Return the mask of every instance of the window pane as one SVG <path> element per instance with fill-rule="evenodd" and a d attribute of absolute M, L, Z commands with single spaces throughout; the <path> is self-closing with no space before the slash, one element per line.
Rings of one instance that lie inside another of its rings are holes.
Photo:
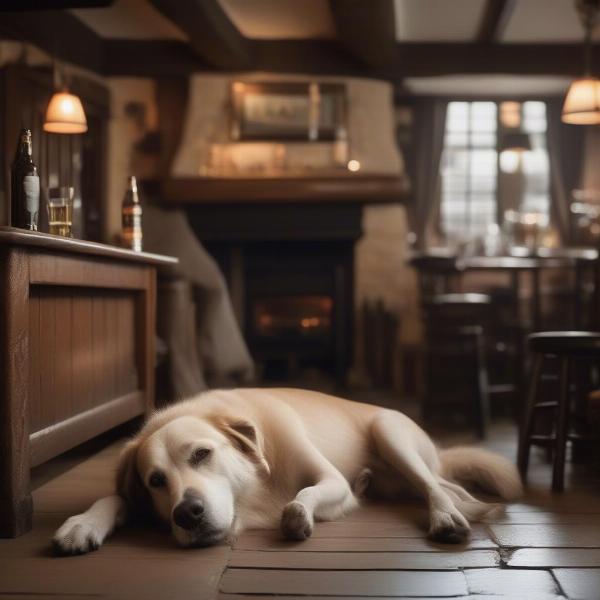
<path fill-rule="evenodd" d="M 447 109 L 447 116 L 446 131 L 453 132 L 468 131 L 468 107 L 469 103 L 465 102 L 450 102 Z"/>
<path fill-rule="evenodd" d="M 463 132 L 447 132 L 445 138 L 445 147 L 464 147 L 468 145 L 468 135 L 467 130 Z"/>
<path fill-rule="evenodd" d="M 471 117 L 470 122 L 471 130 L 475 132 L 496 132 L 496 113 L 497 111 L 496 104 L 492 102 L 473 102 L 471 105 Z"/>
<path fill-rule="evenodd" d="M 471 142 L 472 146 L 496 148 L 496 136 L 495 131 L 491 133 L 473 133 L 471 136 Z"/>
<path fill-rule="evenodd" d="M 546 107 L 545 103 L 536 101 L 528 101 L 523 103 L 523 130 L 530 133 L 541 132 L 546 132 Z"/>

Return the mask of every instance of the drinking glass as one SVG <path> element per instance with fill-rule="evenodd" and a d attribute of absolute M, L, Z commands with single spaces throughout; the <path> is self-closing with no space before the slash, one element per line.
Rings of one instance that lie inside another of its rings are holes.
<path fill-rule="evenodd" d="M 72 237 L 73 202 L 74 194 L 74 187 L 57 187 L 48 189 L 48 200 L 47 204 L 49 227 L 49 233 L 66 237 Z"/>

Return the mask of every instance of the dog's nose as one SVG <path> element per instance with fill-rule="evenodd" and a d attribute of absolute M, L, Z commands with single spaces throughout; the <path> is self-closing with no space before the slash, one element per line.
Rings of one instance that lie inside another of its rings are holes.
<path fill-rule="evenodd" d="M 204 508 L 202 501 L 197 498 L 188 498 L 190 499 L 185 499 L 176 506 L 173 513 L 173 519 L 176 524 L 183 529 L 190 530 L 197 526 L 203 518 Z"/>

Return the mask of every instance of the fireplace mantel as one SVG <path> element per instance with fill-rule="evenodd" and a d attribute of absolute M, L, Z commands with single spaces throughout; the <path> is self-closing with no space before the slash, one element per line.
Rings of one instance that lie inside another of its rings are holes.
<path fill-rule="evenodd" d="M 205 204 L 233 202 L 238 203 L 316 203 L 335 202 L 367 204 L 374 203 L 396 203 L 404 201 L 408 195 L 409 187 L 406 177 L 385 175 L 339 175 L 323 177 L 267 177 L 245 178 L 238 177 L 224 178 L 210 177 L 176 178 L 167 179 L 162 182 L 162 198 L 170 204 Z"/>

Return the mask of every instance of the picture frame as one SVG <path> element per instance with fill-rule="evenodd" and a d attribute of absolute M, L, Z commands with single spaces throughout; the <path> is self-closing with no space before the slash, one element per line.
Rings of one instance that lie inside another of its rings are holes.
<path fill-rule="evenodd" d="M 308 82 L 250 82 L 234 81 L 231 86 L 231 140 L 236 141 L 266 141 L 289 142 L 334 141 L 346 138 L 347 99 L 345 84 Z"/>

